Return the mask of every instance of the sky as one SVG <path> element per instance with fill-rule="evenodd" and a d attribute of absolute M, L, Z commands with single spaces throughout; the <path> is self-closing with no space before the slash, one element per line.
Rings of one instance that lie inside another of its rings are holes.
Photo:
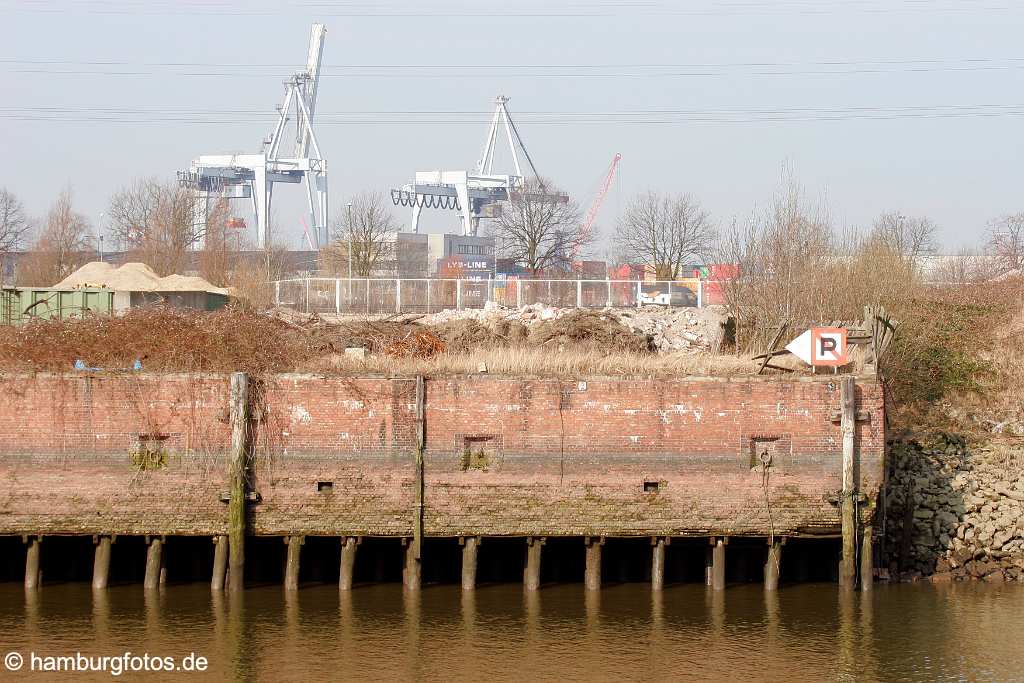
<path fill-rule="evenodd" d="M 411 180 L 416 170 L 471 169 L 479 156 L 497 95 L 510 97 L 509 108 L 537 168 L 588 208 L 615 153 L 622 153 L 619 174 L 597 220 L 604 240 L 633 195 L 646 190 L 691 194 L 722 224 L 746 219 L 771 201 L 786 167 L 842 228 L 865 227 L 884 210 L 931 217 L 947 249 L 982 240 L 989 219 L 1024 210 L 1021 188 L 1024 151 L 1024 49 L 1020 42 L 1024 3 L 1010 0 L 645 0 L 521 0 L 511 4 L 462 0 L 357 2 L 304 0 L 0 0 L 0 184 L 20 197 L 31 215 L 41 216 L 61 188 L 71 186 L 77 208 L 102 230 L 109 196 L 138 177 L 171 179 L 201 153 L 257 152 L 275 122 L 285 78 L 304 67 L 311 23 L 327 24 L 316 128 L 328 165 L 333 214 L 361 190 L 385 192 Z M 301 247 L 304 195 L 299 187 L 279 186 L 273 199 L 282 242 Z M 424 211 L 422 225 L 429 232 L 458 231 L 455 212 Z M 408 209 L 395 209 L 404 223 Z"/>

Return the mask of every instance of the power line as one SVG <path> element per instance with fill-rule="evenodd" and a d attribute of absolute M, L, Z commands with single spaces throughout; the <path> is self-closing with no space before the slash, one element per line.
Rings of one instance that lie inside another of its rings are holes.
<path fill-rule="evenodd" d="M 1024 104 L 966 104 L 962 105 L 933 105 L 890 107 L 799 107 L 724 109 L 661 110 L 657 109 L 601 112 L 520 112 L 516 115 L 523 124 L 552 126 L 579 125 L 669 125 L 687 123 L 736 123 L 926 119 L 985 118 L 1024 116 Z M 272 113 L 255 110 L 188 110 L 84 107 L 0 107 L 0 119 L 49 123 L 76 122 L 159 124 L 173 123 L 186 124 L 233 125 L 262 123 L 272 119 Z M 419 111 L 318 112 L 318 126 L 407 125 L 474 125 L 484 123 L 490 112 L 478 111 Z"/>

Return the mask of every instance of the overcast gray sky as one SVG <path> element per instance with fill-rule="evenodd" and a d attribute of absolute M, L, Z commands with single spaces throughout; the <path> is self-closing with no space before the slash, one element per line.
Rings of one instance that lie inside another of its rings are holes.
<path fill-rule="evenodd" d="M 358 2 L 194 0 L 0 0 L 0 183 L 22 198 L 31 214 L 41 215 L 62 185 L 71 184 L 79 208 L 97 223 L 111 193 L 137 176 L 171 177 L 201 153 L 258 151 L 284 92 L 280 81 L 303 66 L 311 22 L 328 25 L 316 128 L 329 165 L 333 209 L 358 190 L 385 190 L 409 180 L 416 170 L 471 168 L 479 154 L 496 94 L 504 94 L 538 168 L 588 205 L 614 153 L 623 154 L 620 179 L 598 218 L 606 234 L 631 194 L 647 189 L 693 193 L 720 222 L 746 217 L 769 201 L 786 162 L 813 197 L 825 197 L 838 224 L 860 227 L 886 209 L 933 217 L 947 246 L 971 243 L 995 215 L 1021 211 L 1024 93 L 1024 3 L 1007 0 L 720 0 L 670 1 L 557 0 L 490 3 L 463 0 Z M 301 190 L 285 186 L 274 197 L 284 238 L 299 247 Z M 430 230 L 458 229 L 455 213 L 424 212 Z"/>

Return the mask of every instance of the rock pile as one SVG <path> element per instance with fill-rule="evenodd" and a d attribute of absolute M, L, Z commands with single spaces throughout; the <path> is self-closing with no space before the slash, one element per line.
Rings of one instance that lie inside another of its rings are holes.
<path fill-rule="evenodd" d="M 891 450 L 891 470 L 887 500 L 887 545 L 891 572 L 907 581 L 929 575 L 933 581 L 979 579 L 993 582 L 1024 581 L 1024 452 L 1000 447 L 969 449 L 962 438 L 944 434 L 934 444 L 922 445 L 916 442 L 898 443 Z"/>

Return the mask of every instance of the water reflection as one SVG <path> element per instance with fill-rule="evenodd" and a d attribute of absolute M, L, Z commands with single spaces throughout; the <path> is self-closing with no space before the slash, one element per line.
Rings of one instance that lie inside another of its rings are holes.
<path fill-rule="evenodd" d="M 580 585 L 556 585 L 528 592 L 517 585 L 495 585 L 464 593 L 457 585 L 405 592 L 399 584 L 374 585 L 340 593 L 335 586 L 316 586 L 289 593 L 271 585 L 237 594 L 210 593 L 207 585 L 168 586 L 165 590 L 145 592 L 140 586 L 118 586 L 94 593 L 87 584 L 55 584 L 28 593 L 18 584 L 0 584 L 0 638 L 5 651 L 117 655 L 127 651 L 180 657 L 193 651 L 209 658 L 211 680 L 549 680 L 570 681 L 703 679 L 708 680 L 1013 680 L 1024 670 L 1024 649 L 1019 638 L 1018 616 L 1024 608 L 1024 589 L 1015 585 L 879 586 L 873 595 L 840 592 L 833 585 L 794 585 L 767 594 L 756 585 L 739 585 L 716 593 L 699 584 L 672 586 L 653 592 L 644 584 L 609 585 L 600 591 L 587 591 Z M 109 675 L 99 675 L 81 680 L 109 680 Z"/>

